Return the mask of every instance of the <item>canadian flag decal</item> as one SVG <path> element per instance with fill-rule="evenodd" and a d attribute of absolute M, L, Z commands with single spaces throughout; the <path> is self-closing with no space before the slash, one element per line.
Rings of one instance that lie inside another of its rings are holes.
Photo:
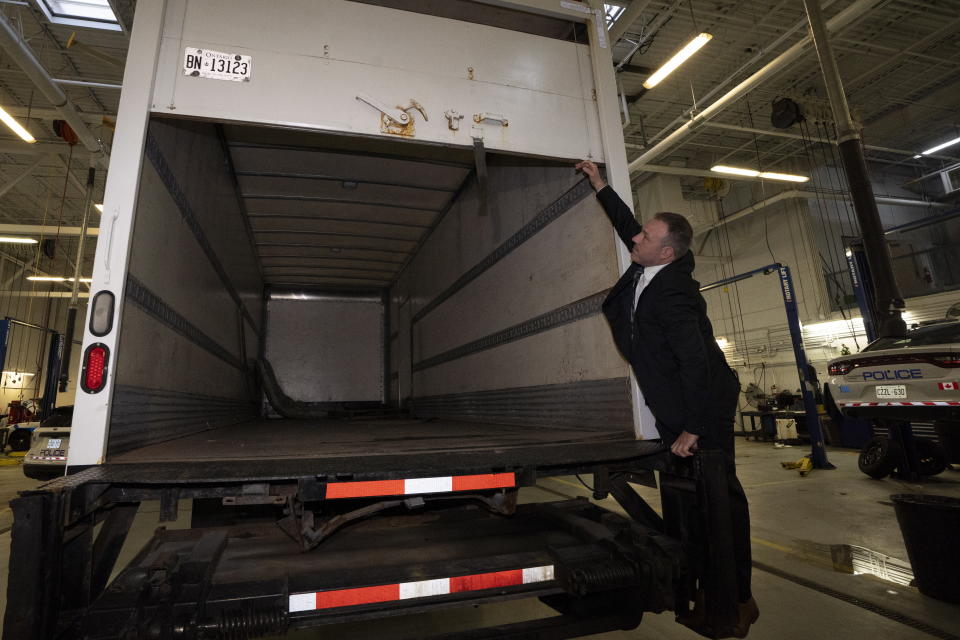
<path fill-rule="evenodd" d="M 960 385 L 956 382 L 942 382 L 937 384 L 940 390 L 956 390 L 960 389 Z"/>

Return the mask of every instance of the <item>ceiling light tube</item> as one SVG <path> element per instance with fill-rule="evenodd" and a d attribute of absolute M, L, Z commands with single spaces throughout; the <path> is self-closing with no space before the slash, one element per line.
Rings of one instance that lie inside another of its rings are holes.
<path fill-rule="evenodd" d="M 70 277 L 54 276 L 28 276 L 26 279 L 30 281 L 59 282 L 73 282 L 74 278 Z M 88 283 L 92 282 L 92 278 L 80 278 L 80 282 L 84 283 Z"/>
<path fill-rule="evenodd" d="M 713 38 L 712 34 L 706 33 L 700 33 L 656 71 L 643 83 L 643 88 L 650 89 L 658 84 Z"/>
<path fill-rule="evenodd" d="M 23 126 L 1 107 L 0 108 L 0 120 L 23 140 L 29 143 L 33 143 L 37 141 Z"/>
<path fill-rule="evenodd" d="M 102 214 L 103 212 L 103 204 L 101 203 L 95 203 L 93 206 Z"/>
<path fill-rule="evenodd" d="M 740 175 L 750 177 L 756 177 L 760 175 L 759 171 L 751 169 L 735 167 L 723 165 L 714 165 L 711 169 L 711 171 L 728 174 Z"/>
<path fill-rule="evenodd" d="M 20 237 L 0 237 L 0 243 L 23 244 L 37 244 L 38 240 L 32 238 Z"/>
<path fill-rule="evenodd" d="M 927 150 L 921 152 L 922 155 L 929 155 L 937 152 L 943 149 L 960 143 L 960 137 L 951 140 L 943 143 Z"/>
<path fill-rule="evenodd" d="M 761 172 L 759 175 L 760 178 L 775 180 L 794 182 L 808 182 L 809 177 L 799 175 L 774 172 Z"/>

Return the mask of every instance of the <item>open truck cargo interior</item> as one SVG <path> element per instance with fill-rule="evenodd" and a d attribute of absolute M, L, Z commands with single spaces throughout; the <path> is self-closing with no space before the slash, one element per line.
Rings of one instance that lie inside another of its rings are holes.
<path fill-rule="evenodd" d="M 149 128 L 132 242 L 106 462 L 127 463 L 373 455 L 432 456 L 416 466 L 443 468 L 443 451 L 499 451 L 539 445 L 568 446 L 590 456 L 583 444 L 614 443 L 611 451 L 635 440 L 626 365 L 610 348 L 599 304 L 617 273 L 607 221 L 586 182 L 564 161 L 487 153 L 483 179 L 478 179 L 471 152 L 434 145 L 155 117 Z"/>

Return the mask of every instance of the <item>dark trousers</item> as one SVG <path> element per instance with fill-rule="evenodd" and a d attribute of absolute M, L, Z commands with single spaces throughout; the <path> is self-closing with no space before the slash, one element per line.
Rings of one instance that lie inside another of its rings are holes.
<path fill-rule="evenodd" d="M 740 389 L 739 380 L 732 374 L 733 382 L 727 384 L 717 405 L 717 412 L 715 416 L 721 447 L 726 454 L 728 471 L 727 480 L 737 579 L 739 601 L 744 602 L 752 596 L 751 585 L 752 559 L 750 532 L 750 523 L 748 502 L 743 488 L 736 474 L 734 442 L 734 424 Z"/>
<path fill-rule="evenodd" d="M 743 488 L 736 474 L 734 440 L 734 426 L 740 388 L 739 381 L 731 371 L 729 375 L 723 374 L 724 379 L 711 398 L 711 404 L 715 409 L 711 417 L 712 432 L 704 435 L 700 441 L 702 448 L 722 449 L 726 455 L 728 473 L 727 478 L 731 522 L 738 589 L 738 600 L 742 603 L 752 596 L 751 585 L 752 559 L 750 533 L 750 523 L 748 502 Z M 658 422 L 658 427 L 665 443 L 671 444 L 679 434 L 671 433 L 668 427 Z"/>

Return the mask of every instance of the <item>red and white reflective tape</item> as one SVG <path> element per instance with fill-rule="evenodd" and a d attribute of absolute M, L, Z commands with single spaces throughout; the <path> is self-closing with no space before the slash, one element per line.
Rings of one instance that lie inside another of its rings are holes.
<path fill-rule="evenodd" d="M 554 565 L 536 567 L 401 583 L 315 592 L 291 594 L 289 598 L 289 612 L 292 613 L 405 600 L 465 592 L 516 586 L 550 581 L 554 579 Z"/>
<path fill-rule="evenodd" d="M 388 480 L 335 482 L 327 484 L 325 499 L 372 497 L 377 496 L 411 495 L 505 488 L 511 488 L 517 485 L 514 472 L 505 473 Z"/>
<path fill-rule="evenodd" d="M 33 460 L 52 461 L 66 461 L 68 457 L 64 456 L 40 456 L 32 455 L 28 457 Z"/>
<path fill-rule="evenodd" d="M 960 401 L 920 401 L 908 402 L 856 402 L 840 403 L 843 407 L 876 407 L 899 406 L 960 406 Z"/>

